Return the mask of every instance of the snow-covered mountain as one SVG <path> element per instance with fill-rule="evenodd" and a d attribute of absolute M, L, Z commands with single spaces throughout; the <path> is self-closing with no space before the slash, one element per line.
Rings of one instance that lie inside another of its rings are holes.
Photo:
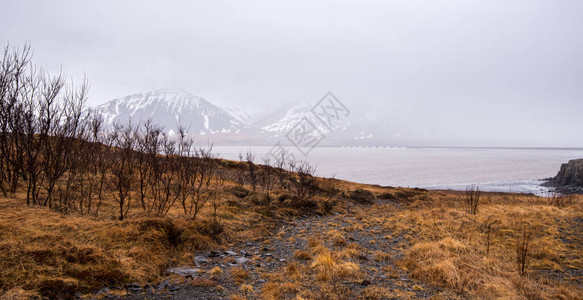
<path fill-rule="evenodd" d="M 303 119 L 307 120 L 309 129 L 315 127 L 325 137 L 319 145 L 336 146 L 375 146 L 384 145 L 395 146 L 413 144 L 419 144 L 437 129 L 444 126 L 440 123 L 432 123 L 428 124 L 406 107 L 398 107 L 392 110 L 376 111 L 356 110 L 347 116 L 342 113 L 338 119 L 333 118 L 332 125 L 326 123 L 313 112 L 320 112 L 314 108 L 314 103 L 309 104 L 285 105 L 276 110 L 261 116 L 253 125 L 255 129 L 265 135 L 278 138 L 284 141 L 289 137 L 288 133 L 296 129 Z"/>
<path fill-rule="evenodd" d="M 144 93 L 139 93 L 110 101 L 95 108 L 95 110 L 103 115 L 105 124 L 110 126 L 115 123 L 126 123 L 130 118 L 134 123 L 151 119 L 164 127 L 165 132 L 170 133 L 175 132 L 179 124 L 189 129 L 190 133 L 195 134 L 238 133 L 246 128 L 245 122 L 240 120 L 225 110 L 214 105 L 206 100 L 179 89 L 159 89 Z"/>
<path fill-rule="evenodd" d="M 220 145 L 269 145 L 279 141 L 290 143 L 290 136 L 301 136 L 297 126 L 302 123 L 309 130 L 317 129 L 313 137 L 325 137 L 319 145 L 341 146 L 396 145 L 419 144 L 444 126 L 438 122 L 428 123 L 406 108 L 378 111 L 355 111 L 348 115 L 344 115 L 332 123 L 327 123 L 313 112 L 315 103 L 299 104 L 287 104 L 268 112 L 251 114 L 240 108 L 221 108 L 202 98 L 181 90 L 171 89 L 160 89 L 149 92 L 135 94 L 110 101 L 93 109 L 103 115 L 106 127 L 116 123 L 125 123 L 131 118 L 134 123 L 150 119 L 163 126 L 166 133 L 174 133 L 179 124 L 189 128 L 189 133 L 196 135 L 206 135 L 205 139 Z"/>
<path fill-rule="evenodd" d="M 257 120 L 254 124 L 261 132 L 277 135 L 285 134 L 296 127 L 305 118 L 307 121 L 309 126 L 313 128 L 317 128 L 321 133 L 326 134 L 332 132 L 344 131 L 350 124 L 349 119 L 340 119 L 333 123 L 332 126 L 328 126 L 324 123 L 311 111 L 314 106 L 313 104 L 302 103 L 295 105 L 290 104 L 282 106 L 278 109 L 265 114 L 259 118 Z"/>

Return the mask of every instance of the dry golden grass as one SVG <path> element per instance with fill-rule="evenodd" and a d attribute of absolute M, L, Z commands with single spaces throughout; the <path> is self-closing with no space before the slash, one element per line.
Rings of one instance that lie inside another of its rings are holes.
<path fill-rule="evenodd" d="M 571 206 L 562 208 L 551 206 L 543 199 L 531 196 L 496 193 L 487 193 L 481 203 L 477 215 L 468 215 L 459 201 L 461 193 L 445 191 L 426 192 L 418 190 L 392 189 L 377 187 L 368 187 L 374 194 L 389 191 L 395 194 L 402 194 L 406 201 L 402 206 L 386 205 L 356 206 L 350 215 L 337 216 L 350 225 L 345 227 L 339 226 L 337 222 L 330 222 L 321 235 L 307 235 L 308 249 L 295 252 L 297 261 L 287 265 L 283 271 L 285 276 L 269 276 L 269 281 L 261 292 L 263 299 L 378 299 L 415 297 L 417 292 L 423 292 L 426 288 L 416 283 L 409 290 L 391 289 L 381 286 L 370 286 L 357 292 L 337 283 L 346 281 L 355 282 L 362 280 L 364 271 L 378 272 L 398 281 L 404 269 L 412 278 L 443 289 L 435 294 L 432 299 L 446 299 L 459 297 L 464 298 L 491 299 L 495 298 L 516 299 L 583 299 L 581 287 L 577 282 L 581 277 L 567 275 L 566 269 L 583 270 L 583 233 L 580 229 L 583 212 L 581 202 Z M 355 262 L 367 252 L 376 261 L 383 263 L 394 262 L 390 253 L 382 251 L 370 252 L 355 243 L 347 244 L 345 236 L 347 232 L 371 237 L 368 245 L 387 244 L 404 254 L 395 267 L 388 263 L 379 270 L 373 269 L 365 270 Z M 530 262 L 526 276 L 519 275 L 516 263 L 516 244 L 524 228 L 530 228 L 534 234 L 531 241 L 529 254 Z M 340 182 L 339 187 L 355 188 L 359 185 Z M 491 224 L 489 250 L 487 246 L 488 235 L 487 224 Z M 312 257 L 309 262 L 298 257 Z M 293 286 L 289 290 L 283 286 Z"/>
<path fill-rule="evenodd" d="M 238 290 L 231 291 L 233 299 L 257 298 L 258 294 L 265 299 L 297 298 L 301 299 L 346 298 L 376 299 L 412 297 L 424 287 L 418 286 L 411 291 L 390 290 L 381 286 L 369 286 L 356 293 L 338 282 L 360 282 L 366 270 L 358 259 L 367 254 L 381 265 L 376 272 L 397 280 L 404 269 L 413 278 L 448 291 L 463 292 L 464 297 L 486 299 L 495 298 L 518 299 L 583 299 L 583 293 L 577 281 L 583 278 L 567 275 L 567 270 L 583 270 L 583 235 L 581 231 L 583 212 L 581 202 L 562 208 L 549 205 L 547 201 L 532 196 L 494 193 L 486 193 L 475 216 L 467 214 L 458 199 L 463 195 L 457 192 L 416 190 L 370 186 L 335 180 L 318 179 L 322 185 L 332 186 L 342 193 L 359 189 L 367 189 L 376 195 L 389 194 L 400 202 L 398 207 L 390 204 L 356 205 L 340 196 L 333 211 L 341 213 L 325 227 L 319 223 L 316 236 L 308 230 L 285 240 L 290 243 L 306 238 L 308 248 L 294 252 L 294 260 L 277 273 L 259 274 L 267 281 L 260 290 L 253 290 L 249 271 L 239 268 L 221 270 L 217 267 L 207 271 L 209 280 L 191 280 L 189 284 L 212 288 L 218 280 L 227 277 L 240 284 Z M 52 290 L 89 292 L 107 285 L 121 285 L 128 282 L 155 282 L 160 280 L 169 266 L 192 264 L 193 253 L 200 250 L 221 249 L 226 240 L 263 241 L 262 247 L 282 241 L 283 233 L 277 233 L 277 223 L 283 219 L 293 219 L 304 212 L 276 202 L 264 207 L 259 207 L 225 192 L 225 204 L 218 209 L 225 232 L 218 236 L 211 235 L 209 207 L 205 208 L 196 222 L 186 218 L 178 207 L 173 208 L 165 219 L 148 216 L 136 206 L 127 220 L 119 221 L 112 218 L 115 207 L 111 201 L 105 201 L 101 216 L 64 215 L 44 208 L 24 207 L 22 195 L 0 200 L 0 298 L 24 298 L 42 295 L 50 298 Z M 526 276 L 518 274 L 516 262 L 516 244 L 525 227 L 533 232 L 529 255 L 530 261 Z M 404 254 L 396 266 L 382 266 L 393 259 L 390 253 L 383 251 L 371 251 L 366 248 L 377 249 L 387 243 Z M 357 234 L 367 235 L 368 244 L 358 245 L 348 238 Z M 486 246 L 488 238 L 486 226 L 492 222 L 489 252 Z M 337 219 L 345 221 L 350 225 L 345 227 Z M 351 213 L 344 211 L 351 204 Z"/>
<path fill-rule="evenodd" d="M 312 258 L 310 254 L 308 252 L 299 250 L 296 250 L 294 253 L 294 258 L 300 260 L 310 260 Z"/>
<path fill-rule="evenodd" d="M 329 281 L 333 279 L 355 279 L 359 274 L 360 267 L 358 264 L 348 261 L 342 261 L 331 252 L 326 249 L 320 250 L 311 263 L 310 267 L 317 272 L 316 278 L 320 281 Z"/>
<path fill-rule="evenodd" d="M 582 268 L 581 260 L 582 252 L 568 252 L 567 244 L 560 239 L 561 232 L 560 223 L 582 216 L 581 205 L 562 209 L 534 202 L 531 196 L 523 196 L 513 195 L 512 201 L 506 201 L 509 195 L 499 194 L 489 195 L 488 199 L 481 204 L 477 216 L 466 214 L 452 194 L 438 195 L 430 201 L 419 201 L 412 203 L 409 207 L 385 218 L 385 226 L 390 230 L 408 238 L 408 243 L 400 245 L 406 254 L 401 265 L 414 277 L 436 285 L 466 292 L 473 297 L 498 298 L 553 298 L 558 297 L 568 299 L 583 297 L 581 290 L 574 292 L 572 286 L 545 276 L 545 272 L 563 272 L 565 267 Z M 520 276 L 516 263 L 516 245 L 525 225 L 533 232 L 529 255 L 529 266 L 527 276 Z M 485 224 L 495 218 L 495 224 L 490 234 L 490 248 L 487 256 L 487 232 Z"/>
<path fill-rule="evenodd" d="M 216 266 L 210 270 L 209 270 L 208 274 L 209 273 L 211 279 L 215 279 L 215 280 L 219 278 L 223 273 L 223 271 L 220 267 Z"/>
<path fill-rule="evenodd" d="M 91 290 L 100 288 L 105 285 L 117 285 L 132 280 L 148 281 L 157 278 L 168 262 L 169 252 L 174 245 L 173 235 L 178 225 L 163 219 L 140 218 L 121 222 L 87 217 L 66 216 L 40 208 L 27 208 L 17 204 L 18 199 L 2 199 L 0 214 L 0 285 L 8 289 L 23 287 L 37 287 L 40 292 L 50 296 L 50 290 L 57 286 L 66 290 L 71 289 Z M 149 245 L 147 250 L 141 245 Z"/>
<path fill-rule="evenodd" d="M 328 237 L 332 242 L 334 246 L 344 246 L 347 244 L 344 235 L 340 231 L 336 230 L 330 230 L 328 233 Z"/>
<path fill-rule="evenodd" d="M 397 264 L 414 278 L 446 289 L 434 295 L 433 299 L 448 299 L 462 291 L 462 298 L 490 299 L 494 298 L 517 299 L 582 299 L 583 293 L 575 281 L 583 278 L 565 276 L 565 281 L 553 280 L 555 274 L 564 274 L 566 268 L 581 270 L 583 252 L 574 245 L 582 246 L 583 232 L 577 232 L 574 221 L 583 219 L 582 208 L 580 204 L 564 208 L 551 207 L 545 202 L 526 195 L 490 194 L 482 202 L 476 215 L 468 215 L 458 201 L 460 193 L 439 191 L 423 193 L 415 191 L 416 195 L 408 197 L 408 204 L 399 208 L 373 205 L 358 207 L 356 212 L 358 224 L 347 220 L 349 227 L 329 226 L 330 230 L 324 232 L 324 238 L 313 236 L 308 237 L 308 251 L 301 251 L 301 257 L 312 256 L 312 261 L 289 264 L 285 269 L 285 277 L 276 277 L 261 291 L 264 299 L 289 299 L 293 295 L 298 299 L 342 298 L 347 299 L 377 299 L 414 297 L 416 293 L 426 289 L 420 285 L 413 285 L 412 290 L 387 289 L 381 286 L 370 286 L 356 293 L 352 290 L 338 289 L 338 281 L 348 281 L 357 282 L 363 278 L 363 267 L 353 261 L 363 255 L 363 249 L 355 243 L 346 245 L 335 241 L 343 237 L 347 227 L 354 234 L 379 225 L 381 230 L 369 229 L 367 235 L 378 237 L 374 243 L 388 242 L 405 254 Z M 517 271 L 515 245 L 526 223 L 534 232 L 529 253 L 530 263 L 527 275 L 522 277 Z M 374 261 L 387 262 L 393 260 L 389 252 L 375 251 L 372 255 Z M 387 265 L 381 271 L 386 277 L 398 279 L 401 271 Z M 486 224 L 492 222 L 489 251 L 486 246 L 487 236 Z M 570 233 L 580 242 L 563 241 L 560 237 Z M 286 293 L 282 287 L 286 284 L 294 286 Z M 331 248 L 325 247 L 325 238 Z M 551 276 L 547 276 L 547 272 L 556 272 Z"/>
<path fill-rule="evenodd" d="M 247 298 L 243 296 L 237 295 L 230 295 L 229 298 L 231 300 L 246 300 Z"/>
<path fill-rule="evenodd" d="M 210 280 L 206 278 L 194 278 L 196 279 L 192 279 L 189 283 L 191 286 L 198 287 L 213 287 L 217 285 L 218 284 L 216 281 Z"/>
<path fill-rule="evenodd" d="M 235 280 L 235 281 L 240 282 L 244 280 L 249 278 L 249 274 L 245 269 L 237 267 L 230 270 L 231 274 Z"/>
<path fill-rule="evenodd" d="M 269 283 L 265 284 L 262 290 L 262 298 L 271 300 L 272 299 L 283 299 L 288 298 L 298 292 L 298 286 L 291 282 L 285 282 L 281 283 Z"/>
<path fill-rule="evenodd" d="M 394 296 L 389 289 L 382 287 L 378 287 L 374 286 L 372 287 L 368 287 L 362 290 L 359 299 L 376 300 L 386 299 L 390 298 Z"/>
<path fill-rule="evenodd" d="M 233 242 L 239 240 L 258 241 L 272 235 L 278 223 L 283 219 L 292 219 L 306 212 L 287 203 L 273 202 L 267 205 L 258 206 L 245 199 L 238 198 L 229 189 L 237 184 L 228 180 L 218 197 L 223 201 L 217 212 L 224 230 L 221 234 L 215 234 L 211 219 L 211 208 L 208 204 L 198 216 L 196 222 L 185 216 L 179 205 L 175 205 L 164 218 L 149 216 L 140 206 L 137 200 L 132 201 L 131 210 L 124 221 L 117 221 L 117 207 L 109 190 L 104 192 L 105 197 L 98 216 L 79 215 L 73 212 L 65 215 L 47 208 L 27 207 L 22 189 L 14 197 L 0 197 L 0 296 L 21 294 L 54 297 L 53 290 L 60 290 L 62 295 L 77 292 L 88 293 L 106 286 L 119 286 L 129 282 L 157 282 L 165 275 L 168 267 L 178 265 L 191 265 L 193 253 L 197 251 L 222 248 L 226 240 Z M 220 274 L 216 270 L 209 275 L 217 279 Z M 321 210 L 317 207 L 310 209 L 309 213 Z M 322 201 L 322 195 L 317 195 L 315 200 Z M 275 195 L 287 192 L 276 190 Z M 334 207 L 326 206 L 326 212 Z M 137 190 L 132 193 L 136 198 Z M 326 180 L 316 179 L 321 182 Z"/>
<path fill-rule="evenodd" d="M 168 267 L 175 265 L 191 265 L 193 253 L 197 251 L 220 248 L 222 237 L 229 236 L 244 240 L 259 240 L 273 227 L 273 223 L 282 218 L 278 209 L 273 209 L 275 216 L 267 218 L 254 210 L 253 206 L 239 207 L 222 206 L 219 212 L 224 216 L 230 214 L 237 217 L 220 219 L 226 231 L 220 236 L 213 237 L 208 228 L 210 221 L 210 207 L 205 208 L 196 222 L 184 216 L 179 207 L 174 207 L 166 218 L 152 217 L 143 213 L 136 202 L 131 215 L 124 221 L 115 220 L 115 206 L 109 201 L 105 201 L 99 217 L 73 214 L 64 215 L 46 208 L 26 207 L 22 193 L 14 197 L 0 198 L 0 295 L 43 295 L 49 297 L 57 296 L 52 291 L 59 290 L 62 294 L 78 292 L 86 293 L 108 286 L 121 286 L 129 282 L 155 282 L 161 279 Z M 225 194 L 228 199 L 234 195 Z M 215 272 L 214 277 L 221 275 Z"/>
<path fill-rule="evenodd" d="M 388 253 L 380 251 L 376 251 L 374 254 L 373 259 L 376 261 L 387 261 L 391 260 L 391 255 Z"/>
<path fill-rule="evenodd" d="M 353 259 L 359 257 L 362 253 L 362 252 L 359 245 L 354 243 L 348 245 L 348 246 L 341 250 L 336 253 L 337 257 L 341 259 Z"/>

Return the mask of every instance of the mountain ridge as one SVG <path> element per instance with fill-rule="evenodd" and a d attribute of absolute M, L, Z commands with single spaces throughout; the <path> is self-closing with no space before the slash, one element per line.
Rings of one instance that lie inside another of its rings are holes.
<path fill-rule="evenodd" d="M 142 92 L 111 100 L 94 108 L 96 112 L 103 114 L 105 125 L 110 127 L 115 123 L 124 123 L 130 120 L 140 122 L 150 119 L 164 127 L 164 132 L 174 134 L 179 125 L 188 128 L 191 135 L 200 135 L 213 136 L 213 140 L 225 145 L 236 144 L 255 144 L 259 145 L 270 144 L 275 141 L 290 142 L 287 138 L 290 132 L 297 129 L 298 124 L 304 121 L 308 128 L 315 129 L 316 135 L 324 135 L 321 146 L 399 145 L 394 141 L 400 142 L 400 131 L 407 131 L 407 126 L 396 127 L 390 116 L 378 115 L 372 118 L 365 115 L 349 116 L 336 121 L 331 127 L 324 123 L 312 111 L 314 104 L 306 103 L 287 103 L 275 109 L 261 113 L 249 113 L 240 108 L 226 108 L 216 105 L 202 97 L 197 96 L 181 89 L 160 88 L 147 92 Z"/>

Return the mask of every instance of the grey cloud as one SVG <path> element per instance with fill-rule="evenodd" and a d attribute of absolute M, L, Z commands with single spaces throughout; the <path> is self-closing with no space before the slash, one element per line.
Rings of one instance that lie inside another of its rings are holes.
<path fill-rule="evenodd" d="M 220 105 L 259 110 L 289 102 L 315 102 L 327 91 L 332 91 L 357 113 L 384 113 L 400 108 L 412 111 L 415 127 L 436 127 L 431 141 L 460 145 L 583 146 L 582 119 L 579 114 L 583 109 L 583 18 L 583 3 L 578 1 L 210 1 L 5 1 L 0 10 L 0 40 L 17 45 L 29 40 L 35 50 L 35 62 L 53 71 L 63 70 L 78 80 L 86 73 L 91 83 L 91 105 L 98 105 L 111 99 L 159 87 L 182 88 Z"/>

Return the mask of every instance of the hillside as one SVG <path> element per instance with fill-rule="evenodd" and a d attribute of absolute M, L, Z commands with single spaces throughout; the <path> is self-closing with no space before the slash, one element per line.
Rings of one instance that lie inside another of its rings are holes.
<path fill-rule="evenodd" d="M 132 182 L 133 201 L 123 221 L 117 220 L 118 210 L 112 191 L 107 192 L 98 213 L 85 214 L 73 209 L 65 213 L 43 207 L 26 207 L 22 188 L 14 196 L 0 197 L 0 234 L 1 292 L 4 298 L 24 298 L 40 295 L 52 298 L 97 297 L 137 299 L 195 298 L 218 299 L 302 299 L 470 298 L 557 298 L 574 299 L 582 297 L 583 237 L 579 229 L 583 215 L 580 199 L 559 207 L 546 199 L 529 195 L 486 193 L 482 195 L 476 215 L 468 213 L 465 203 L 467 193 L 372 186 L 315 177 L 308 194 L 300 194 L 298 182 L 311 182 L 311 177 L 274 168 L 222 160 L 212 160 L 220 185 L 212 185 L 215 197 L 203 207 L 196 219 L 186 215 L 181 205 L 173 205 L 164 217 L 143 209 L 138 199 L 139 181 Z M 528 265 L 523 276 L 516 264 L 516 249 L 526 231 L 529 235 Z M 254 188 L 254 173 L 258 179 L 268 174 L 274 181 L 257 180 Z"/>

